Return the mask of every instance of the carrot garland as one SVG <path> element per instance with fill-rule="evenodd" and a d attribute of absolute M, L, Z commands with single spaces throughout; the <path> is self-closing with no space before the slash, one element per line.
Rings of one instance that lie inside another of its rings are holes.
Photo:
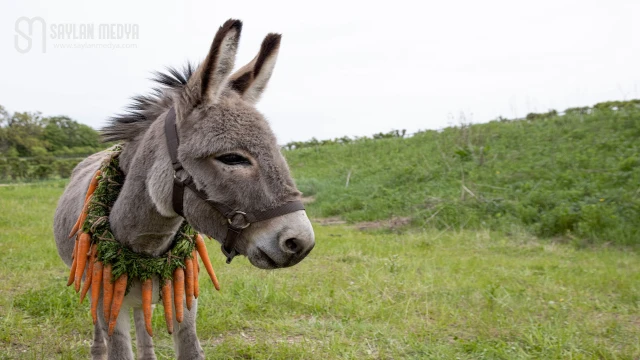
<path fill-rule="evenodd" d="M 97 170 L 96 174 L 95 174 L 90 183 L 86 194 L 84 203 L 83 208 L 80 215 L 72 229 L 69 235 L 69 238 L 73 237 L 81 227 L 85 220 L 87 211 L 91 196 L 92 196 L 98 185 L 100 176 L 101 174 L 101 170 Z"/>
<path fill-rule="evenodd" d="M 183 222 L 175 236 L 172 248 L 164 256 L 152 257 L 134 252 L 117 241 L 111 232 L 108 219 L 110 209 L 117 198 L 124 181 L 124 175 L 118 167 L 120 146 L 116 146 L 112 155 L 93 176 L 87 190 L 82 210 L 70 234 L 70 238 L 76 235 L 72 256 L 73 260 L 67 285 L 75 284 L 75 291 L 80 293 L 80 302 L 82 302 L 91 288 L 91 314 L 94 324 L 98 321 L 97 309 L 102 292 L 103 315 L 108 327 L 109 336 L 113 334 L 124 299 L 135 279 L 140 279 L 142 286 L 142 305 L 146 331 L 152 336 L 151 316 L 152 312 L 153 279 L 157 278 L 161 287 L 161 296 L 168 333 L 173 333 L 173 317 L 180 323 L 184 320 L 184 303 L 189 311 L 193 305 L 193 299 L 199 296 L 199 254 L 216 289 L 220 290 L 218 281 L 211 265 L 203 238 L 193 230 L 187 222 Z"/>
<path fill-rule="evenodd" d="M 78 251 L 77 255 L 78 259 L 77 264 L 75 271 L 75 277 L 74 284 L 76 292 L 79 292 L 83 274 L 84 274 L 86 264 L 89 250 L 91 243 L 91 236 L 86 233 L 82 233 L 79 237 Z"/>
<path fill-rule="evenodd" d="M 152 307 L 151 305 L 152 299 L 153 281 L 150 277 L 142 283 L 142 307 L 144 316 L 146 331 L 148 332 L 149 336 L 153 336 L 152 331 L 151 321 L 152 311 Z"/>
<path fill-rule="evenodd" d="M 105 321 L 109 322 L 111 311 L 111 307 L 113 296 L 113 290 L 114 286 L 111 280 L 112 270 L 112 264 L 106 264 L 103 269 L 103 308 Z"/>
<path fill-rule="evenodd" d="M 86 200 L 81 211 L 81 213 L 75 223 L 68 237 L 71 238 L 75 235 L 76 235 L 78 231 L 81 224 L 82 215 L 83 215 L 88 206 L 88 202 Z"/>
<path fill-rule="evenodd" d="M 91 313 L 94 325 L 97 321 L 97 311 L 101 286 L 103 278 L 103 265 L 101 261 L 96 261 L 93 268 L 92 278 L 91 295 Z"/>
<path fill-rule="evenodd" d="M 71 231 L 68 238 L 72 238 L 80 230 L 82 225 L 85 221 L 88 213 L 88 208 L 92 196 L 89 196 L 85 201 L 80 215 Z"/>
<path fill-rule="evenodd" d="M 108 334 L 110 336 L 113 334 L 124 298 L 126 290 L 127 284 L 127 274 L 125 273 L 120 276 L 115 282 L 114 287 L 113 297 L 111 305 L 111 310 L 109 323 Z"/>
<path fill-rule="evenodd" d="M 216 276 L 209 258 L 208 254 L 204 240 L 200 234 L 197 234 L 195 240 L 196 248 L 209 275 L 214 285 L 215 289 L 219 291 L 220 287 Z"/>
<path fill-rule="evenodd" d="M 78 244 L 78 240 L 74 241 L 74 245 L 73 254 L 72 253 L 73 260 L 67 284 L 67 286 L 69 286 L 74 283 L 75 277 L 75 272 L 77 265 L 77 258 L 78 258 L 77 254 Z"/>
<path fill-rule="evenodd" d="M 173 277 L 174 304 L 175 307 L 176 319 L 178 323 L 182 322 L 184 317 L 183 302 L 185 288 L 184 283 L 184 272 L 181 267 L 177 267 L 174 272 Z"/>
<path fill-rule="evenodd" d="M 99 169 L 94 176 L 91 181 L 86 194 L 85 201 L 86 202 L 96 189 L 98 185 L 99 179 L 101 174 L 101 170 Z"/>
<path fill-rule="evenodd" d="M 82 226 L 84 223 L 88 215 L 88 208 L 90 204 L 90 201 L 92 197 L 91 195 L 86 201 L 84 206 L 80 217 L 78 221 L 79 227 L 78 231 L 80 231 L 82 230 Z"/>
<path fill-rule="evenodd" d="M 194 297 L 197 299 L 199 295 L 199 273 L 200 269 L 199 268 L 199 264 L 197 260 L 197 252 L 194 248 L 194 250 L 192 253 L 193 263 L 195 264 L 194 279 Z"/>
<path fill-rule="evenodd" d="M 162 292 L 162 298 L 164 310 L 165 320 L 167 328 L 168 333 L 171 334 L 173 333 L 173 319 L 172 300 L 171 296 L 172 290 L 171 286 L 172 282 L 170 279 L 165 279 L 163 284 L 161 294 Z"/>
<path fill-rule="evenodd" d="M 185 263 L 185 268 L 184 272 L 185 278 L 185 287 L 186 305 L 188 310 L 191 310 L 192 303 L 194 296 L 194 270 L 193 259 L 186 258 Z"/>
<path fill-rule="evenodd" d="M 92 283 L 93 277 L 93 269 L 97 250 L 97 246 L 91 245 L 90 250 L 89 262 L 86 273 L 85 282 L 82 288 L 80 299 L 80 303 L 82 303 Z"/>

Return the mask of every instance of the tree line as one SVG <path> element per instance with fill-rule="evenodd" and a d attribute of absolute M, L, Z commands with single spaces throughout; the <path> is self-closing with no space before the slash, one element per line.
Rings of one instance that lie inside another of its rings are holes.
<path fill-rule="evenodd" d="M 531 121 L 549 119 L 564 114 L 577 114 L 586 115 L 596 111 L 614 111 L 626 109 L 636 109 L 640 108 L 640 99 L 631 99 L 633 100 L 611 101 L 602 102 L 591 106 L 566 108 L 562 114 L 556 110 L 550 109 L 549 111 L 541 113 L 528 113 L 525 118 L 517 119 L 511 119 L 500 116 L 494 120 L 503 122 L 523 120 Z M 319 140 L 314 137 L 307 141 L 293 141 L 288 143 L 283 146 L 283 150 L 292 150 L 306 148 L 316 148 L 320 146 L 335 145 L 344 145 L 382 139 L 411 137 L 415 135 L 424 133 L 426 131 L 418 131 L 412 134 L 407 134 L 406 130 L 392 130 L 386 133 L 379 133 L 375 134 L 370 137 L 365 136 L 361 137 L 357 136 L 353 138 L 346 136 L 340 138 Z"/>
<path fill-rule="evenodd" d="M 69 176 L 73 168 L 85 157 L 112 145 L 101 143 L 98 131 L 66 116 L 55 116 L 45 117 L 39 112 L 15 112 L 11 114 L 0 104 L 0 181 L 21 181 L 38 180 L 56 177 L 65 178 Z M 283 146 L 284 151 L 306 148 L 315 148 L 328 145 L 341 145 L 392 138 L 405 138 L 424 132 L 420 131 L 414 134 L 407 134 L 406 130 L 393 130 L 386 133 L 378 133 L 368 137 L 343 137 L 334 139 L 320 140 L 313 138 L 308 141 L 294 141 Z M 640 99 L 622 101 L 609 101 L 596 104 L 591 107 L 576 107 L 567 109 L 562 113 L 587 115 L 594 111 L 615 111 L 623 109 L 640 107 Z M 496 121 L 511 121 L 522 120 L 531 121 L 542 120 L 559 116 L 559 112 L 554 110 L 542 113 L 530 113 L 523 119 L 507 119 L 500 116 Z"/>
<path fill-rule="evenodd" d="M 55 116 L 45 117 L 39 112 L 10 112 L 0 105 L 0 181 L 24 181 L 44 179 L 55 177 L 67 178 L 76 164 L 88 155 L 104 149 L 107 145 L 101 143 L 100 136 L 97 131 L 66 116 Z"/>

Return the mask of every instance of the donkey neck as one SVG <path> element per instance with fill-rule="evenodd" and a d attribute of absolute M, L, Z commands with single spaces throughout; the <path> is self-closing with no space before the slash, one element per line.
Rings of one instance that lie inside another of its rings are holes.
<path fill-rule="evenodd" d="M 109 218 L 112 231 L 116 239 L 136 252 L 144 253 L 154 256 L 161 255 L 168 250 L 177 231 L 183 219 L 173 212 L 166 204 L 171 195 L 172 172 L 163 132 L 160 121 L 155 121 L 143 135 L 136 139 L 125 144 L 120 158 L 121 167 L 126 176 L 121 192 L 113 207 Z"/>

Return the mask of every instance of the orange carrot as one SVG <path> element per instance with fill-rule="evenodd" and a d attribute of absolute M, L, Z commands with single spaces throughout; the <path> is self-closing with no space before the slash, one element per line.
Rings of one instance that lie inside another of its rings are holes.
<path fill-rule="evenodd" d="M 185 289 L 184 282 L 184 271 L 182 267 L 178 267 L 174 270 L 173 277 L 174 305 L 175 306 L 176 318 L 177 322 L 180 323 L 183 321 L 183 301 Z"/>
<path fill-rule="evenodd" d="M 196 248 L 205 267 L 213 283 L 215 288 L 219 291 L 220 287 L 209 258 L 205 243 L 201 235 L 197 233 L 195 244 Z"/>
<path fill-rule="evenodd" d="M 78 217 L 72 228 L 71 232 L 70 232 L 68 237 L 71 238 L 77 233 L 79 228 L 80 222 L 80 220 L 84 211 L 85 206 L 87 206 L 86 200 L 81 211 L 81 213 Z"/>
<path fill-rule="evenodd" d="M 164 310 L 165 320 L 167 326 L 167 330 L 169 334 L 173 334 L 173 325 L 172 304 L 172 300 L 171 298 L 172 294 L 171 283 L 172 283 L 170 279 L 165 279 L 162 288 L 162 298 Z"/>
<path fill-rule="evenodd" d="M 92 195 L 97 187 L 99 181 L 99 177 L 101 174 L 101 170 L 97 170 L 97 171 L 92 179 L 90 183 L 86 194 L 85 201 Z"/>
<path fill-rule="evenodd" d="M 153 336 L 152 331 L 151 321 L 152 311 L 151 305 L 152 299 L 153 281 L 150 277 L 142 283 L 142 306 L 144 317 L 145 322 L 145 326 L 149 336 Z"/>
<path fill-rule="evenodd" d="M 103 278 L 103 266 L 102 262 L 98 261 L 94 264 L 92 276 L 91 287 L 91 314 L 93 319 L 93 323 L 96 324 L 97 320 L 97 310 L 101 285 Z"/>
<path fill-rule="evenodd" d="M 77 265 L 77 260 L 78 256 L 77 255 L 78 243 L 77 238 L 74 242 L 74 247 L 72 256 L 73 260 L 67 284 L 67 286 L 69 286 L 74 283 L 75 277 L 75 272 Z"/>
<path fill-rule="evenodd" d="M 193 261 L 195 265 L 194 278 L 194 297 L 197 299 L 199 295 L 199 273 L 200 269 L 199 264 L 197 258 L 197 252 L 194 248 L 193 254 L 192 252 Z"/>
<path fill-rule="evenodd" d="M 117 321 L 118 316 L 123 302 L 126 290 L 128 277 L 126 273 L 123 273 L 115 282 L 114 287 L 113 298 L 111 306 L 111 311 L 109 323 L 108 334 L 109 336 L 113 335 Z"/>
<path fill-rule="evenodd" d="M 84 204 L 80 215 L 71 231 L 69 235 L 69 238 L 73 237 L 78 231 L 82 229 L 82 226 L 85 220 L 88 213 L 88 207 L 90 203 L 90 198 L 92 197 L 90 197 L 86 199 Z"/>
<path fill-rule="evenodd" d="M 79 292 L 83 274 L 85 270 L 85 266 L 87 261 L 91 238 L 89 234 L 85 233 L 81 233 L 79 237 L 78 251 L 78 255 L 77 268 L 76 266 L 74 285 L 75 283 L 75 291 Z"/>
<path fill-rule="evenodd" d="M 185 285 L 186 305 L 188 310 L 191 310 L 191 307 L 194 295 L 194 270 L 193 259 L 187 258 L 185 261 Z"/>
<path fill-rule="evenodd" d="M 83 225 L 88 215 L 88 207 L 90 203 L 91 197 L 86 201 L 86 202 L 80 217 L 79 222 L 79 226 L 78 231 L 82 231 Z"/>
<path fill-rule="evenodd" d="M 110 318 L 111 309 L 111 305 L 113 297 L 114 285 L 111 278 L 112 276 L 112 268 L 111 263 L 103 266 L 103 303 L 104 317 L 106 322 L 108 322 Z"/>
<path fill-rule="evenodd" d="M 85 278 L 85 282 L 82 289 L 80 297 L 80 303 L 82 303 L 91 285 L 93 277 L 93 269 L 95 261 L 97 249 L 97 244 L 95 245 L 91 245 L 90 250 L 89 263 L 87 267 L 87 270 Z"/>
<path fill-rule="evenodd" d="M 86 217 L 90 199 L 92 195 L 97 187 L 99 179 L 98 179 L 101 174 L 101 170 L 97 170 L 96 174 L 95 174 L 90 183 L 86 194 L 84 204 L 81 213 L 73 227 L 69 235 L 69 238 L 76 234 L 78 230 L 81 230 L 83 224 Z"/>
<path fill-rule="evenodd" d="M 76 236 L 76 239 L 74 241 L 74 247 L 72 255 L 72 258 L 77 258 L 78 240 L 77 242 L 78 238 Z"/>

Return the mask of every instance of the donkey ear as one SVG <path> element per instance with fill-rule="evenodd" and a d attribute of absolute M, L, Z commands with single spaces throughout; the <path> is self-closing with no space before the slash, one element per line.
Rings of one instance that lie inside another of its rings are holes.
<path fill-rule="evenodd" d="M 240 93 L 245 100 L 251 103 L 256 103 L 265 89 L 275 66 L 280 46 L 281 34 L 270 33 L 263 40 L 259 54 L 249 63 L 232 75 L 230 79 L 230 87 L 237 92 Z"/>
<path fill-rule="evenodd" d="M 229 19 L 218 30 L 214 38 L 208 55 L 190 79 L 187 85 L 190 97 L 197 103 L 202 102 L 215 103 L 228 77 L 234 66 L 235 58 L 242 28 L 242 22 L 239 20 Z"/>

